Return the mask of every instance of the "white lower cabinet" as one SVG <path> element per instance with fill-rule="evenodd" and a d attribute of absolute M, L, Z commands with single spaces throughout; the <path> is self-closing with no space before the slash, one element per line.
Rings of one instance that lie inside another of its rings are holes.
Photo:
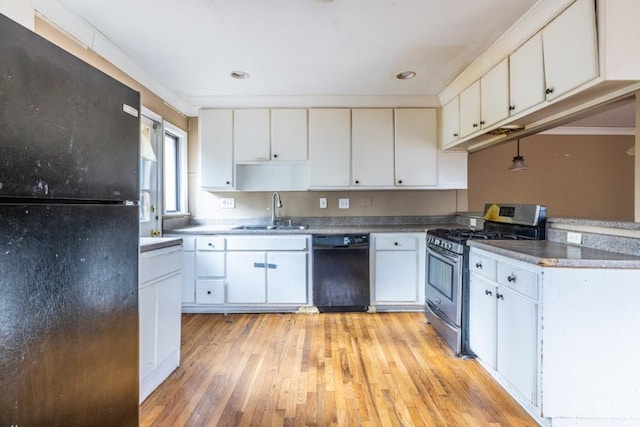
<path fill-rule="evenodd" d="M 640 312 L 636 309 L 640 297 L 640 269 L 626 268 L 597 268 L 543 267 L 472 247 L 469 259 L 470 278 L 469 343 L 481 363 L 512 396 L 543 425 L 577 426 L 598 425 L 640 425 L 640 391 L 637 380 L 640 376 L 640 366 L 637 362 L 638 342 L 629 336 L 629 331 L 640 330 Z M 553 248 L 558 253 L 563 250 L 583 256 L 585 251 L 578 247 L 561 248 Z M 604 259 L 615 258 L 615 254 L 602 252 Z"/>
<path fill-rule="evenodd" d="M 296 310 L 301 306 L 309 305 L 310 285 L 308 278 L 310 235 L 266 235 L 260 236 L 251 235 L 205 236 L 195 236 L 195 301 L 183 301 L 183 312 L 222 312 L 255 310 L 264 311 Z"/>
<path fill-rule="evenodd" d="M 479 254 L 472 250 L 469 263 L 470 272 L 469 345 L 483 363 L 495 371 L 520 393 L 529 404 L 537 406 L 536 379 L 537 369 L 537 294 L 537 274 L 505 262 L 496 260 L 486 254 Z"/>
<path fill-rule="evenodd" d="M 426 236 L 422 233 L 376 233 L 371 235 L 372 249 L 371 265 L 373 266 L 372 291 L 372 305 L 384 307 L 385 306 L 416 306 L 424 304 L 424 268 L 425 260 L 424 241 Z"/>
<path fill-rule="evenodd" d="M 139 289 L 139 315 L 140 399 L 140 403 L 156 388 L 179 366 L 180 358 L 181 312 L 181 300 L 183 283 L 182 272 L 182 245 L 143 253 L 140 256 Z"/>

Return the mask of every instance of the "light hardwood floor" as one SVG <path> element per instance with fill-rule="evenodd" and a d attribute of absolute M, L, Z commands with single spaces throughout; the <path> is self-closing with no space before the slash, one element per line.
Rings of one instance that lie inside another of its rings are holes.
<path fill-rule="evenodd" d="M 456 358 L 420 313 L 341 313 L 337 314 L 199 314 L 183 315 L 181 366 L 140 407 L 140 426 L 464 426 L 533 426 L 537 425 L 491 378 L 475 361 Z"/>

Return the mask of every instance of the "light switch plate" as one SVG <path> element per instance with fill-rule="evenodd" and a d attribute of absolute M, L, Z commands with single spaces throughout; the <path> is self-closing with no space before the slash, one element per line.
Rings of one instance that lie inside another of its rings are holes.
<path fill-rule="evenodd" d="M 327 198 L 323 198 L 325 197 L 319 199 L 319 207 L 322 209 L 326 209 L 327 207 Z"/>
<path fill-rule="evenodd" d="M 576 244 L 581 245 L 582 241 L 582 237 L 581 233 L 573 232 L 567 232 L 567 243 Z"/>
<path fill-rule="evenodd" d="M 235 208 L 235 199 L 233 198 L 221 198 L 220 200 L 220 204 L 221 208 Z"/>
<path fill-rule="evenodd" d="M 349 209 L 349 199 L 347 198 L 340 198 L 339 201 L 339 209 Z"/>

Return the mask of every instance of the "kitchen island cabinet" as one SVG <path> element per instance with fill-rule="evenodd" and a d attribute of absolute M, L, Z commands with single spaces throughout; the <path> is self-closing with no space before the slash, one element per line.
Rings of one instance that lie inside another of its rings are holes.
<path fill-rule="evenodd" d="M 609 425 L 636 425 L 640 423 L 640 390 L 637 386 L 640 370 L 635 356 L 640 349 L 629 333 L 640 329 L 640 316 L 636 305 L 640 298 L 640 257 L 614 253 L 544 241 L 496 241 L 488 242 L 470 241 L 471 296 L 470 301 L 470 345 L 480 361 L 518 402 L 542 423 L 564 426 Z M 495 264 L 494 276 L 479 271 L 492 269 L 487 263 Z"/>
<path fill-rule="evenodd" d="M 140 369 L 140 403 L 156 388 L 179 366 L 180 360 L 181 305 L 182 283 L 182 245 L 176 245 L 169 247 L 140 253 L 139 290 L 139 328 L 140 342 L 139 347 Z"/>

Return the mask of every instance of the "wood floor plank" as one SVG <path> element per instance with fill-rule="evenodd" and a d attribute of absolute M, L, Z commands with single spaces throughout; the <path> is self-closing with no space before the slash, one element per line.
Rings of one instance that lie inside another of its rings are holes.
<path fill-rule="evenodd" d="M 322 314 L 183 314 L 181 365 L 140 407 L 140 426 L 373 426 L 533 426 L 537 425 L 494 381 L 475 360 L 456 358 L 420 313 L 326 313 Z"/>

